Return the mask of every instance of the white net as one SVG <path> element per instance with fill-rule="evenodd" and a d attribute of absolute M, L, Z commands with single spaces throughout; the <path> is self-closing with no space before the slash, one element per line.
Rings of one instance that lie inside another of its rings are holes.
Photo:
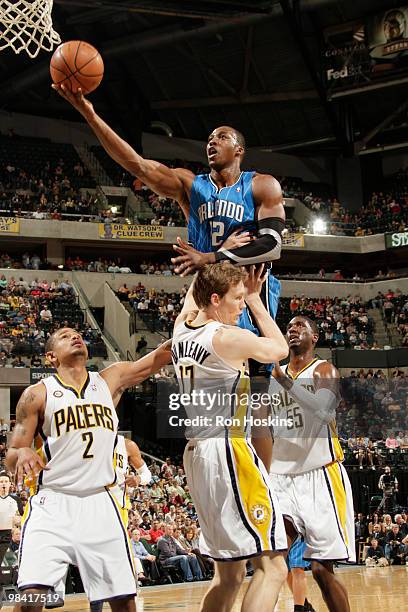
<path fill-rule="evenodd" d="M 51 16 L 53 4 L 53 0 L 0 0 L 0 51 L 6 48 L 11 47 L 15 53 L 19 54 L 21 51 L 25 51 L 31 58 L 35 58 L 41 49 L 48 51 L 52 51 L 55 45 L 61 44 L 61 40 L 59 34 L 54 30 Z"/>

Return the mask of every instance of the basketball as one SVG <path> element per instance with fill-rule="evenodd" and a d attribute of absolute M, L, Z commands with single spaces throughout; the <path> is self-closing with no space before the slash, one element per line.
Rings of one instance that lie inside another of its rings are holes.
<path fill-rule="evenodd" d="M 97 49 L 87 42 L 75 40 L 66 42 L 58 46 L 51 59 L 50 68 L 51 78 L 55 84 L 64 84 L 75 94 L 80 87 L 85 95 L 95 90 L 99 85 L 103 77 L 104 71 L 104 66 L 102 58 Z"/>

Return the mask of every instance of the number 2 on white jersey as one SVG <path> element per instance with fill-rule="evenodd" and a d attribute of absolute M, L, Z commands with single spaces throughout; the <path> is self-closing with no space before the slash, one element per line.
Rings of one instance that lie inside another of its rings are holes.
<path fill-rule="evenodd" d="M 218 246 L 223 242 L 224 230 L 225 232 L 224 222 L 218 221 L 214 222 L 212 222 L 212 246 Z"/>

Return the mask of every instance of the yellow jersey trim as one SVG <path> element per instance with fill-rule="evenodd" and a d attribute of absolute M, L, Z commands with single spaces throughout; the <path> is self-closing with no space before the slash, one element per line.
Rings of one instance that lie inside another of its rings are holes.
<path fill-rule="evenodd" d="M 89 372 L 87 372 L 86 378 L 79 388 L 77 388 L 64 382 L 62 378 L 56 373 L 54 376 L 58 383 L 66 389 L 71 391 L 80 399 L 84 399 L 84 394 L 87 387 L 90 381 L 90 379 Z"/>
<path fill-rule="evenodd" d="M 286 373 L 291 379 L 296 380 L 299 376 L 302 373 L 307 369 L 314 363 L 319 360 L 318 359 L 317 357 L 314 357 L 310 363 L 309 363 L 305 366 L 299 371 L 295 374 L 292 373 L 289 368 L 289 363 L 288 365 Z"/>

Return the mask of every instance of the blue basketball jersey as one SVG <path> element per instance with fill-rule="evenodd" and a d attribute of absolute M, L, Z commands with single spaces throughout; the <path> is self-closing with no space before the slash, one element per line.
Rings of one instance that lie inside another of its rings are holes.
<path fill-rule="evenodd" d="M 196 249 L 202 252 L 210 252 L 218 250 L 221 245 L 232 232 L 241 227 L 246 231 L 252 231 L 256 230 L 255 215 L 255 205 L 252 192 L 252 178 L 256 172 L 242 172 L 235 184 L 218 189 L 209 174 L 198 175 L 194 180 L 191 191 L 188 230 L 188 240 Z"/>
<path fill-rule="evenodd" d="M 201 252 L 208 252 L 217 251 L 221 245 L 231 233 L 239 228 L 243 228 L 243 231 L 256 232 L 255 207 L 252 190 L 252 181 L 255 171 L 242 172 L 235 184 L 219 189 L 212 180 L 209 174 L 198 175 L 194 180 L 191 191 L 188 230 L 188 240 L 192 246 Z M 270 268 L 261 296 L 268 311 L 275 320 L 280 294 L 280 282 L 272 274 Z M 240 328 L 248 329 L 260 336 L 256 323 L 249 310 L 245 307 L 237 323 Z M 265 367 L 269 374 L 272 369 L 270 365 Z"/>

